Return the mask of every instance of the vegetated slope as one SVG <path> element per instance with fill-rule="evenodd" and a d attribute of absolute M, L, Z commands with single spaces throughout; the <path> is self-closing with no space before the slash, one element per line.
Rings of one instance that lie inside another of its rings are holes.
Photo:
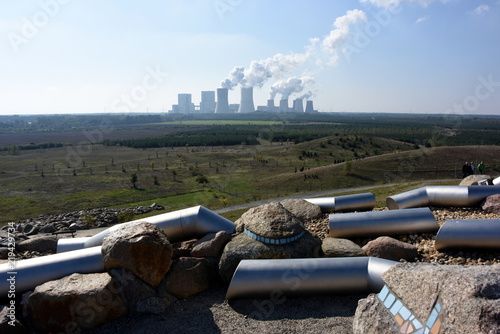
<path fill-rule="evenodd" d="M 495 146 L 422 148 L 417 150 L 415 144 L 368 136 L 335 134 L 330 136 L 297 144 L 290 142 L 269 142 L 261 139 L 259 145 L 177 147 L 138 149 L 87 144 L 73 147 L 23 151 L 16 155 L 3 155 L 0 161 L 0 210 L 3 214 L 0 222 L 36 217 L 40 214 L 51 214 L 75 211 L 90 208 L 148 204 L 155 201 L 173 210 L 196 205 L 203 205 L 212 209 L 256 200 L 306 192 L 345 188 L 418 179 L 422 180 L 460 177 L 461 166 L 465 160 L 485 160 L 488 173 L 494 165 L 498 167 L 499 148 Z M 131 178 L 134 173 L 138 177 L 134 188 Z"/>
<path fill-rule="evenodd" d="M 304 188 L 304 183 L 308 189 L 338 189 L 378 184 L 407 182 L 422 180 L 458 179 L 462 177 L 461 168 L 465 161 L 484 161 L 486 165 L 485 174 L 489 174 L 493 177 L 500 175 L 500 146 L 460 146 L 452 147 L 423 148 L 416 150 L 392 153 L 344 162 L 339 164 L 309 168 L 299 173 L 287 172 L 260 179 L 255 185 L 256 187 L 286 184 L 290 187 Z"/>

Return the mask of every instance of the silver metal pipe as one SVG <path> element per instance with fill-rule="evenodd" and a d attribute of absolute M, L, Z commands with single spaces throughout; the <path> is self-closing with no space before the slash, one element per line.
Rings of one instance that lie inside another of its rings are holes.
<path fill-rule="evenodd" d="M 319 206 L 323 212 L 355 211 L 363 211 L 372 210 L 375 206 L 376 202 L 375 197 L 372 193 L 363 193 L 359 194 L 332 197 L 310 198 L 304 199 L 311 203 L 315 204 Z"/>
<path fill-rule="evenodd" d="M 391 210 L 430 206 L 447 206 L 470 207 L 479 206 L 484 199 L 489 196 L 495 194 L 500 194 L 500 186 L 490 186 L 486 187 L 476 186 L 427 186 L 388 197 L 386 200 L 387 207 Z"/>
<path fill-rule="evenodd" d="M 89 273 L 104 272 L 105 268 L 101 253 L 101 247 L 93 247 L 84 249 L 23 260 L 1 264 L 0 267 L 0 296 L 6 296 L 10 293 L 20 293 L 33 289 L 37 286 L 51 280 L 59 279 L 68 275 L 75 273 Z"/>
<path fill-rule="evenodd" d="M 189 208 L 136 220 L 129 222 L 115 225 L 91 237 L 84 241 L 71 239 L 63 241 L 59 238 L 58 243 L 57 251 L 62 252 L 66 250 L 71 250 L 92 247 L 101 245 L 104 238 L 124 225 L 140 221 L 152 223 L 164 231 L 170 241 L 184 240 L 195 237 L 200 237 L 209 233 L 214 232 L 225 231 L 230 234 L 234 232 L 235 224 L 227 219 L 202 206 L 198 206 Z"/>
<path fill-rule="evenodd" d="M 329 236 L 332 237 L 342 238 L 404 234 L 427 232 L 434 232 L 438 230 L 439 226 L 433 214 L 429 208 L 417 208 L 411 209 L 385 211 L 377 211 L 337 214 L 330 214 L 329 219 Z"/>
<path fill-rule="evenodd" d="M 496 177 L 498 178 L 493 179 L 493 182 L 492 180 L 493 185 L 500 185 L 500 177 Z"/>
<path fill-rule="evenodd" d="M 439 230 L 436 236 L 435 245 L 436 250 L 464 248 L 485 249 L 500 249 L 500 219 L 462 219 L 460 220 L 449 220 L 444 223 Z"/>
<path fill-rule="evenodd" d="M 376 292 L 380 291 L 384 284 L 380 276 L 397 262 L 383 259 L 368 257 L 351 257 L 347 258 L 318 258 L 296 259 L 274 259 L 242 260 L 237 267 L 226 293 L 226 299 L 249 298 L 280 298 L 285 295 L 345 294 L 354 293 Z"/>

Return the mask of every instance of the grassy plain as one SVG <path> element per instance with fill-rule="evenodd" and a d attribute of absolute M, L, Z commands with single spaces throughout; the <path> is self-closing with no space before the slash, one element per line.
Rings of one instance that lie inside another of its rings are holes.
<path fill-rule="evenodd" d="M 380 139 L 373 139 L 383 154 L 355 160 L 352 151 L 343 149 L 334 143 L 336 138 L 332 136 L 330 145 L 327 138 L 300 144 L 267 144 L 255 146 L 221 147 L 201 147 L 157 149 L 138 149 L 92 145 L 29 151 L 23 151 L 18 155 L 3 155 L 0 161 L 0 199 L 1 223 L 43 215 L 74 211 L 96 207 L 110 207 L 146 205 L 156 202 L 173 210 L 202 204 L 211 209 L 270 198 L 316 191 L 429 180 L 458 179 L 463 161 L 477 159 L 493 162 L 500 156 L 500 147 L 485 146 L 467 147 L 443 147 L 411 150 L 402 143 Z M 138 180 L 135 189 L 131 181 L 131 174 L 136 174 Z M 200 175 L 206 177 L 207 183 L 197 181 Z M 302 156 L 304 152 L 308 153 L 311 157 Z M 344 159 L 353 159 L 346 162 L 338 162 Z M 361 150 L 370 150 L 368 146 Z"/>
<path fill-rule="evenodd" d="M 121 146 L 103 146 L 97 142 L 106 138 L 137 138 L 184 131 L 202 131 L 209 126 L 256 125 L 262 126 L 262 131 L 286 131 L 285 123 L 274 119 L 233 120 L 203 119 L 114 128 L 107 132 L 100 127 L 71 132 L 33 132 L 29 138 L 38 144 L 49 138 L 51 142 L 67 141 L 74 144 L 59 148 L 24 150 L 16 152 L 0 151 L 0 223 L 36 217 L 41 214 L 53 214 L 99 207 L 118 207 L 148 205 L 155 202 L 173 210 L 199 205 L 214 209 L 271 198 L 311 192 L 388 185 L 373 190 L 379 205 L 383 207 L 386 196 L 420 186 L 430 180 L 454 180 L 449 182 L 458 185 L 464 161 L 486 161 L 486 173 L 496 177 L 500 172 L 500 146 L 492 145 L 427 147 L 423 145 L 375 136 L 372 128 L 370 135 L 363 135 L 361 130 L 351 133 L 351 125 L 331 132 L 322 138 L 295 143 L 291 141 L 271 142 L 264 136 L 258 137 L 259 145 L 165 147 L 137 149 Z M 308 126 L 295 131 L 313 132 L 317 129 L 327 132 L 324 127 L 317 127 L 316 123 L 306 122 Z M 23 133 L 4 134 L 10 141 L 21 140 Z M 132 181 L 133 173 L 138 177 L 134 187 Z M 394 130 L 399 130 L 397 125 L 392 124 Z M 91 139 L 98 143 L 85 143 Z M 451 137 L 437 136 L 443 140 Z M 417 134 L 424 130 L 414 129 Z M 380 131 L 386 129 L 380 124 Z"/>

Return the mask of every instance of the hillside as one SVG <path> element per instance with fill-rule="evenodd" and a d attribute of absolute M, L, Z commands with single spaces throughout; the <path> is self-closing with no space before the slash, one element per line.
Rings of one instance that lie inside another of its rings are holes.
<path fill-rule="evenodd" d="M 150 204 L 155 201 L 171 210 L 198 205 L 203 205 L 212 209 L 263 199 L 307 192 L 433 179 L 449 179 L 460 178 L 462 163 L 467 160 L 485 160 L 486 172 L 496 176 L 500 169 L 499 146 L 442 147 L 414 149 L 414 145 L 389 139 L 364 136 L 334 135 L 298 144 L 288 143 L 273 143 L 262 141 L 260 145 L 184 147 L 174 147 L 159 149 L 137 149 L 96 145 L 23 151 L 17 155 L 3 155 L 0 164 L 0 211 L 4 213 L 0 219 L 2 223 L 35 217 L 41 214 L 52 214 L 99 207 L 118 207 Z M 134 173 L 137 177 L 136 188 L 132 185 L 131 178 Z"/>

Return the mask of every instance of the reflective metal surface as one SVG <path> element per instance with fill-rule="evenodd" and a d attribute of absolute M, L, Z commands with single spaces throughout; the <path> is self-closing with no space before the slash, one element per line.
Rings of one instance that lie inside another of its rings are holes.
<path fill-rule="evenodd" d="M 74 251 L 17 261 L 13 263 L 5 263 L 0 265 L 0 295 L 5 297 L 11 289 L 9 278 L 13 278 L 15 283 L 14 287 L 16 294 L 33 289 L 37 286 L 51 280 L 55 280 L 74 273 L 89 273 L 104 272 L 105 269 L 101 253 L 101 247 L 94 247 Z"/>
<path fill-rule="evenodd" d="M 472 248 L 479 249 L 485 249 L 500 250 L 500 219 L 463 219 L 461 220 L 448 220 L 442 225 L 436 236 L 435 245 L 436 250 Z"/>
<path fill-rule="evenodd" d="M 489 196 L 495 194 L 500 194 L 500 186 L 428 186 L 388 197 L 385 202 L 390 210 L 430 206 L 455 206 L 470 207 L 479 206 L 484 199 Z"/>
<path fill-rule="evenodd" d="M 352 293 L 378 292 L 384 284 L 380 276 L 393 265 L 398 262 L 368 257 L 353 257 L 349 258 L 319 258 L 297 259 L 276 259 L 242 260 L 239 264 L 233 276 L 226 294 L 226 299 L 249 298 L 277 298 L 287 295 L 347 294 Z"/>
<path fill-rule="evenodd" d="M 142 221 L 151 223 L 157 226 L 165 232 L 170 242 L 174 242 L 180 240 L 185 240 L 195 237 L 200 237 L 208 233 L 213 232 L 225 231 L 228 233 L 233 233 L 235 228 L 235 224 L 229 220 L 209 210 L 202 206 L 198 206 L 189 208 L 136 220 L 129 222 L 115 225 L 89 238 L 82 244 L 82 240 L 69 240 L 59 239 L 57 250 L 59 252 L 81 248 L 95 247 L 101 245 L 104 238 L 114 231 L 120 228 L 125 224 Z"/>
<path fill-rule="evenodd" d="M 391 235 L 398 234 L 405 234 L 427 232 L 434 232 L 438 230 L 439 226 L 433 214 L 429 208 L 414 208 L 401 210 L 379 211 L 362 212 L 338 214 L 330 214 L 329 219 L 329 236 L 332 237 L 342 238 Z"/>
<path fill-rule="evenodd" d="M 372 210 L 375 206 L 376 202 L 375 197 L 372 193 L 363 193 L 359 194 L 349 195 L 332 197 L 312 198 L 304 199 L 311 203 L 315 204 L 319 206 L 323 212 L 355 211 L 365 211 Z"/>

